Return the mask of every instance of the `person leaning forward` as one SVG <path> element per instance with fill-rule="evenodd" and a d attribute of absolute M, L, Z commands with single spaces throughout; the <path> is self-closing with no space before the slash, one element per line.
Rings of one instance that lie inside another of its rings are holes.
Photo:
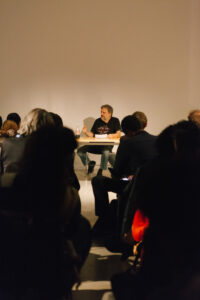
<path fill-rule="evenodd" d="M 95 121 L 91 129 L 91 131 L 88 131 L 86 126 L 84 126 L 82 131 L 83 131 L 86 136 L 91 137 L 95 136 L 95 134 L 107 134 L 107 138 L 120 138 L 120 133 L 121 135 L 120 128 L 121 130 L 120 125 L 119 119 L 112 116 L 113 112 L 113 108 L 109 105 L 106 104 L 101 106 L 101 117 L 95 120 Z M 94 169 L 96 162 L 90 160 L 87 154 L 87 152 L 95 154 L 101 154 L 101 159 L 100 168 L 98 171 L 98 175 L 102 175 L 102 170 L 106 170 L 110 152 L 112 151 L 113 146 L 104 146 L 86 145 L 84 146 L 79 148 L 77 152 L 84 166 L 88 165 L 88 174 L 92 173 Z"/>

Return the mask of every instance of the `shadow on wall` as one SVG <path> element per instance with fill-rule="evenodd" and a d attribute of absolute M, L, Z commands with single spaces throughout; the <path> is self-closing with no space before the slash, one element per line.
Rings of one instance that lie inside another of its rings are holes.
<path fill-rule="evenodd" d="M 85 118 L 83 121 L 83 124 L 86 125 L 88 131 L 90 131 L 94 123 L 95 119 L 92 117 L 87 117 L 89 118 Z M 84 136 L 84 133 L 80 134 Z"/>

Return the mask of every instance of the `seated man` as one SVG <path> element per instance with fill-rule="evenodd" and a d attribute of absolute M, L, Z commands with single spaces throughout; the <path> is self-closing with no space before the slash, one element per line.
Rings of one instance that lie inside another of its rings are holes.
<path fill-rule="evenodd" d="M 96 119 L 92 127 L 90 132 L 88 131 L 86 126 L 83 127 L 83 132 L 84 132 L 86 136 L 91 137 L 95 136 L 95 134 L 107 134 L 107 137 L 112 139 L 113 138 L 120 138 L 120 123 L 118 119 L 119 118 L 112 117 L 113 112 L 113 108 L 109 105 L 102 105 L 101 108 L 101 118 Z M 83 164 L 86 165 L 88 164 L 88 174 L 92 173 L 94 169 L 96 162 L 94 161 L 90 161 L 89 156 L 88 158 L 87 152 L 97 154 L 102 154 L 101 159 L 101 163 L 100 168 L 98 172 L 98 176 L 102 174 L 102 170 L 106 170 L 109 156 L 109 154 L 111 151 L 113 146 L 98 146 L 85 145 L 87 146 L 80 147 L 77 152 Z"/>
<path fill-rule="evenodd" d="M 157 154 L 155 145 L 156 137 L 150 134 L 144 130 L 147 124 L 147 119 L 144 113 L 140 112 L 135 112 L 132 117 L 133 118 L 132 127 L 129 129 L 132 130 L 132 136 L 128 137 L 122 137 L 117 152 L 114 167 L 112 172 L 113 178 L 109 178 L 104 176 L 97 176 L 93 178 L 92 183 L 93 190 L 95 198 L 95 214 L 99 217 L 98 224 L 104 224 L 104 220 L 106 216 L 107 208 L 108 210 L 109 201 L 108 192 L 111 191 L 116 193 L 121 194 L 129 182 L 135 174 L 138 167 L 139 167 L 148 161 L 154 158 Z M 123 181 L 124 177 L 126 177 L 127 181 Z"/>

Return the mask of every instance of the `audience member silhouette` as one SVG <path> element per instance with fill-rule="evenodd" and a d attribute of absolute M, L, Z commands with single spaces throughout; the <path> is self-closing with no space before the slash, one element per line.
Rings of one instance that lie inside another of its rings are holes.
<path fill-rule="evenodd" d="M 143 121 L 143 117 L 144 115 L 146 120 L 145 114 L 141 112 L 138 112 L 138 116 L 134 115 L 132 117 L 131 127 L 129 130 L 133 132 L 130 137 L 126 136 L 121 138 L 120 144 L 117 151 L 116 158 L 114 166 L 113 171 L 114 178 L 110 178 L 103 176 L 97 176 L 92 179 L 92 185 L 95 198 L 95 213 L 99 218 L 96 223 L 93 231 L 105 231 L 106 222 L 107 218 L 107 213 L 109 206 L 109 201 L 108 192 L 111 191 L 116 193 L 120 195 L 124 190 L 132 179 L 136 172 L 138 167 L 150 160 L 154 158 L 157 154 L 155 146 L 156 137 L 150 134 L 144 130 L 145 125 Z M 122 179 L 125 177 L 126 181 Z"/>
<path fill-rule="evenodd" d="M 14 121 L 17 125 L 19 129 L 20 126 L 21 118 L 18 113 L 14 113 L 16 112 L 12 113 L 9 113 L 7 116 L 7 120 L 9 120 Z"/>
<path fill-rule="evenodd" d="M 50 114 L 53 118 L 55 124 L 56 125 L 54 126 L 63 127 L 63 123 L 62 119 L 58 114 L 51 112 L 49 112 Z"/>
<path fill-rule="evenodd" d="M 4 253 L 7 260 L 11 259 L 12 264 L 10 263 L 5 267 L 0 266 L 0 281 L 1 291 L 5 292 L 5 288 L 9 287 L 9 295 L 16 296 L 12 299 L 51 299 L 53 300 L 62 299 L 69 296 L 73 284 L 79 281 L 79 272 L 88 254 L 90 246 L 90 226 L 88 221 L 80 215 L 80 201 L 77 190 L 71 185 L 71 179 L 73 168 L 74 150 L 77 146 L 74 134 L 70 129 L 54 127 L 44 127 L 37 130 L 27 137 L 22 158 L 19 164 L 19 171 L 15 178 L 11 188 L 14 197 L 11 216 L 14 216 L 14 220 L 21 215 L 20 224 L 17 223 L 16 228 L 9 227 L 11 234 L 9 234 L 9 241 L 5 239 L 3 248 L 5 249 L 13 245 L 12 249 L 7 249 L 9 253 Z M 14 231 L 22 239 L 16 240 L 14 236 Z M 6 218 L 10 213 L 6 212 Z M 9 217 L 8 223 L 12 221 Z M 55 139 L 57 143 L 52 143 Z M 20 226 L 20 232 L 17 231 Z M 25 233 L 26 238 L 23 238 Z"/>
<path fill-rule="evenodd" d="M 200 110 L 198 109 L 194 110 L 193 110 L 189 113 L 188 118 L 188 120 L 196 123 L 198 127 L 199 126 L 200 128 Z"/>
<path fill-rule="evenodd" d="M 21 158 L 24 147 L 26 136 L 37 130 L 42 127 L 51 126 L 55 125 L 52 117 L 46 110 L 38 108 L 35 108 L 28 113 L 22 121 L 19 129 L 18 132 L 20 135 L 20 137 L 5 139 L 2 144 L 1 161 L 1 171 L 2 173 L 7 172 L 16 172 L 18 169 L 18 163 Z"/>
<path fill-rule="evenodd" d="M 132 299 L 175 299 L 177 300 L 196 299 L 193 295 L 197 296 L 200 290 L 196 283 L 200 273 L 200 266 L 199 253 L 200 249 L 199 226 L 199 210 L 200 208 L 198 187 L 200 183 L 199 175 L 200 159 L 200 132 L 197 126 L 193 122 L 182 121 L 165 129 L 160 136 L 157 143 L 162 154 L 162 158 L 156 161 L 152 161 L 147 165 L 141 168 L 138 174 L 138 181 L 136 197 L 136 207 L 141 209 L 144 215 L 149 218 L 149 228 L 144 232 L 143 243 L 143 254 L 141 268 L 136 273 L 130 272 L 115 275 L 112 279 L 112 284 L 115 296 L 117 300 L 121 299 L 125 300 Z M 170 154 L 166 152 L 164 145 L 168 147 Z"/>
<path fill-rule="evenodd" d="M 5 120 L 3 124 L 0 131 L 0 136 L 5 137 L 12 137 L 16 136 L 18 128 L 17 124 L 13 121 L 9 120 Z"/>

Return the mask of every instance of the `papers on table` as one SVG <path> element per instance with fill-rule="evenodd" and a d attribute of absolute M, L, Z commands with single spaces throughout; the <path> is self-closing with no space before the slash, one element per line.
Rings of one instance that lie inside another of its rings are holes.
<path fill-rule="evenodd" d="M 107 138 L 107 134 L 95 134 L 95 138 Z"/>

